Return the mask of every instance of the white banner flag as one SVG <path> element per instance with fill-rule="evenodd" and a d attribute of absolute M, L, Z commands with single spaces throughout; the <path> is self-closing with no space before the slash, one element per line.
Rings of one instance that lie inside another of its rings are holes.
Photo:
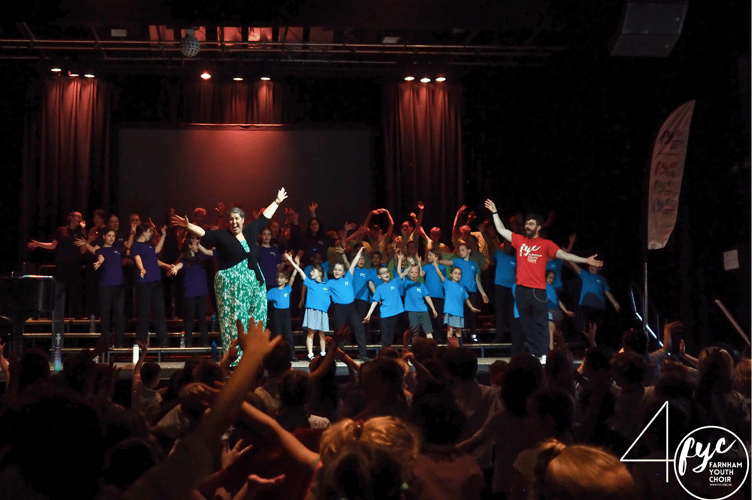
<path fill-rule="evenodd" d="M 649 185 L 648 226 L 648 249 L 659 249 L 664 248 L 674 228 L 677 216 L 679 198 L 685 162 L 689 132 L 695 101 L 693 100 L 685 103 L 674 111 L 663 124 L 656 139 L 652 156 Z"/>

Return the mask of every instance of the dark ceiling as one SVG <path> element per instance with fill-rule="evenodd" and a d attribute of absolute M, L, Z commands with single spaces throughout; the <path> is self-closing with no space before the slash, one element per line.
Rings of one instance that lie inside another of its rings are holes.
<path fill-rule="evenodd" d="M 136 0 L 127 2 L 111 0 L 65 0 L 48 4 L 39 0 L 4 9 L 0 29 L 0 61 L 44 65 L 58 64 L 81 70 L 86 66 L 112 72 L 152 74 L 179 73 L 210 66 L 232 72 L 275 71 L 292 75 L 344 71 L 353 74 L 396 72 L 409 68 L 430 66 L 446 72 L 460 72 L 479 67 L 538 67 L 555 54 L 574 48 L 605 52 L 611 37 L 617 32 L 625 1 L 560 0 L 464 1 L 434 0 L 299 0 L 255 2 L 236 0 L 209 2 L 205 0 Z M 192 59 L 181 54 L 180 42 L 186 28 L 195 28 L 202 48 Z"/>

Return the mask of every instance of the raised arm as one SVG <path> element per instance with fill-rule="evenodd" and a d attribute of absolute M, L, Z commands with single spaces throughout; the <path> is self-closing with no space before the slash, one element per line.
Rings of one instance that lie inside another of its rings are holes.
<path fill-rule="evenodd" d="M 161 232 L 160 240 L 156 246 L 155 247 L 155 251 L 157 254 L 161 253 L 163 247 L 166 239 L 168 226 L 167 228 L 166 224 L 162 229 L 162 234 Z"/>
<path fill-rule="evenodd" d="M 397 254 L 397 272 L 400 278 L 404 280 L 404 277 L 408 274 L 409 268 L 409 267 L 403 270 L 402 266 L 404 259 L 404 255 L 400 252 L 398 253 Z"/>
<path fill-rule="evenodd" d="M 510 242 L 512 241 L 512 232 L 505 227 L 498 213 L 497 207 L 493 201 L 489 199 L 487 199 L 484 204 L 487 209 L 491 211 L 494 224 L 498 233 L 505 239 Z"/>
<path fill-rule="evenodd" d="M 293 271 L 292 273 L 288 284 L 292 289 L 293 283 L 294 285 L 295 278 L 298 273 L 297 269 L 293 267 Z M 299 265 L 299 257 L 295 256 L 295 263 Z"/>
<path fill-rule="evenodd" d="M 304 271 L 300 268 L 298 264 L 300 259 L 296 257 L 294 260 L 293 257 L 292 252 L 288 252 L 284 254 L 287 259 L 293 267 L 295 271 L 299 273 L 303 276 L 305 276 Z"/>
<path fill-rule="evenodd" d="M 434 261 L 434 267 L 442 283 L 445 281 L 445 278 L 439 267 L 439 262 Z"/>
<path fill-rule="evenodd" d="M 267 219 L 271 219 L 279 206 L 288 196 L 284 187 L 279 190 L 275 199 L 264 211 L 263 214 Z"/>
<path fill-rule="evenodd" d="M 418 201 L 417 205 L 419 209 L 416 222 L 416 228 L 422 226 L 424 211 L 425 206 L 423 202 L 422 201 Z"/>
<path fill-rule="evenodd" d="M 361 255 L 364 249 L 364 248 L 362 245 L 354 257 L 352 262 L 349 266 L 349 270 L 350 274 L 354 274 L 354 270 L 358 261 L 359 261 Z M 343 254 L 343 258 L 345 258 L 345 262 L 347 262 L 346 258 Z"/>
<path fill-rule="evenodd" d="M 387 216 L 389 220 L 389 226 L 385 234 L 384 233 L 384 238 L 388 241 L 390 240 L 394 227 L 394 222 L 392 217 L 390 213 L 387 209 L 383 208 L 381 210 L 380 208 L 380 213 L 385 213 Z"/>
<path fill-rule="evenodd" d="M 453 223 L 452 232 L 452 241 L 459 239 L 459 226 L 460 228 L 459 220 L 460 214 L 466 211 L 467 207 L 463 204 L 457 212 Z"/>

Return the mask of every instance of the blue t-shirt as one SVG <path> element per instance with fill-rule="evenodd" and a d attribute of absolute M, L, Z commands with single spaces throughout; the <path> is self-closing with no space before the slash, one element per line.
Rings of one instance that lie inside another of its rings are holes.
<path fill-rule="evenodd" d="M 461 269 L 462 273 L 459 283 L 466 288 L 468 292 L 477 292 L 476 279 L 476 275 L 478 271 L 478 265 L 473 261 L 456 258 L 452 261 L 454 267 Z"/>
<path fill-rule="evenodd" d="M 582 282 L 580 298 L 579 304 L 599 309 L 606 309 L 606 299 L 605 292 L 609 291 L 609 287 L 604 277 L 600 275 L 591 273 L 582 268 L 579 276 Z"/>
<path fill-rule="evenodd" d="M 321 267 L 322 267 L 324 272 L 322 278 L 323 283 L 328 281 L 328 274 L 330 266 L 328 262 L 329 261 L 321 263 Z M 309 278 L 311 277 L 310 273 L 312 268 L 312 264 L 309 264 L 309 265 L 305 267 L 303 271 L 304 271 L 305 278 Z"/>
<path fill-rule="evenodd" d="M 548 303 L 548 310 L 554 310 L 559 308 L 558 299 L 558 295 L 555 286 L 547 283 L 546 287 L 546 291 Z"/>
<path fill-rule="evenodd" d="M 182 260 L 183 264 L 183 278 L 184 296 L 189 298 L 206 296 L 209 292 L 206 275 L 206 262 L 213 258 L 201 252 L 197 252 L 193 257 L 183 256 Z"/>
<path fill-rule="evenodd" d="M 100 275 L 99 285 L 111 287 L 122 285 L 122 260 L 123 252 L 118 248 L 113 246 L 111 247 L 104 247 L 100 248 L 96 251 L 96 255 L 103 255 L 105 259 L 102 265 L 99 269 Z"/>
<path fill-rule="evenodd" d="M 403 281 L 398 277 L 389 282 L 378 285 L 372 298 L 372 302 L 381 302 L 380 312 L 381 318 L 391 317 L 404 312 L 404 307 L 402 301 Z"/>
<path fill-rule="evenodd" d="M 354 298 L 358 300 L 369 301 L 371 292 L 367 282 L 372 281 L 374 284 L 378 282 L 378 276 L 375 269 L 372 269 L 356 267 L 353 278 Z"/>
<path fill-rule="evenodd" d="M 510 255 L 499 250 L 495 252 L 496 266 L 494 285 L 510 288 L 516 283 L 516 268 L 517 264 L 515 255 Z"/>
<path fill-rule="evenodd" d="M 278 265 L 281 261 L 281 257 L 280 252 L 277 248 L 272 246 L 268 248 L 259 245 L 258 248 L 259 253 L 258 260 L 260 268 L 267 286 L 276 285 L 276 275 L 278 271 Z"/>
<path fill-rule="evenodd" d="M 404 281 L 404 307 L 406 311 L 413 312 L 425 312 L 429 310 L 424 299 L 424 297 L 428 296 L 428 291 L 426 286 L 424 283 L 409 281 Z"/>
<path fill-rule="evenodd" d="M 555 272 L 556 276 L 554 281 L 553 286 L 556 290 L 563 288 L 563 283 L 561 279 L 561 275 L 563 267 L 563 261 L 560 259 L 552 259 L 547 262 L 546 267 L 546 271 L 551 270 Z"/>
<path fill-rule="evenodd" d="M 326 284 L 317 282 L 306 276 L 304 283 L 308 290 L 307 293 L 305 307 L 308 309 L 312 309 L 327 312 L 331 303 L 330 290 L 329 286 Z"/>
<path fill-rule="evenodd" d="M 425 284 L 430 297 L 435 298 L 443 299 L 444 295 L 444 289 L 443 282 L 437 273 L 434 264 L 428 264 L 423 267 Z M 440 271 L 447 280 L 445 266 L 439 266 Z"/>
<path fill-rule="evenodd" d="M 354 291 L 354 277 L 348 270 L 341 278 L 329 280 L 327 283 L 330 289 L 332 301 L 337 304 L 349 304 L 353 303 L 355 298 Z"/>
<path fill-rule="evenodd" d="M 469 294 L 464 286 L 451 280 L 447 279 L 444 283 L 445 299 L 443 312 L 457 317 L 464 318 L 464 306 L 465 300 L 469 298 Z"/>
<path fill-rule="evenodd" d="M 267 293 L 267 300 L 272 303 L 273 307 L 276 309 L 289 309 L 290 303 L 291 288 L 289 284 L 287 284 L 280 289 L 277 287 L 270 289 Z"/>
<path fill-rule="evenodd" d="M 141 258 L 143 268 L 146 270 L 146 275 L 142 278 L 137 266 L 135 270 L 135 283 L 148 283 L 160 280 L 161 278 L 161 274 L 159 268 L 157 256 L 154 248 L 151 243 L 143 242 L 135 242 L 131 248 L 131 256 L 135 262 L 136 255 Z"/>

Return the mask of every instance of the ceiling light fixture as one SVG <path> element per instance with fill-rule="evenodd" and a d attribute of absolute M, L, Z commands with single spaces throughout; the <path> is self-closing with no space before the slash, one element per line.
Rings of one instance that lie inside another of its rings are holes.
<path fill-rule="evenodd" d="M 237 77 L 233 77 L 233 80 L 236 81 L 243 81 L 243 77 L 235 76 Z"/>
<path fill-rule="evenodd" d="M 438 77 L 434 80 L 437 82 L 442 82 L 446 81 L 446 77 Z"/>
<path fill-rule="evenodd" d="M 87 73 L 83 75 L 87 78 L 94 78 L 95 76 L 95 75 L 91 73 Z"/>
<path fill-rule="evenodd" d="M 425 77 L 420 80 L 423 83 L 428 83 L 432 80 L 430 78 L 426 77 Z"/>
<path fill-rule="evenodd" d="M 415 78 L 412 76 L 408 76 L 404 78 L 406 82 L 407 81 L 413 81 Z"/>
<path fill-rule="evenodd" d="M 205 71 L 201 74 L 201 78 L 205 80 L 207 80 L 211 78 L 211 75 L 207 72 L 209 71 Z"/>
<path fill-rule="evenodd" d="M 267 76 L 262 76 L 260 79 L 263 81 L 267 81 L 271 80 L 271 78 Z"/>

